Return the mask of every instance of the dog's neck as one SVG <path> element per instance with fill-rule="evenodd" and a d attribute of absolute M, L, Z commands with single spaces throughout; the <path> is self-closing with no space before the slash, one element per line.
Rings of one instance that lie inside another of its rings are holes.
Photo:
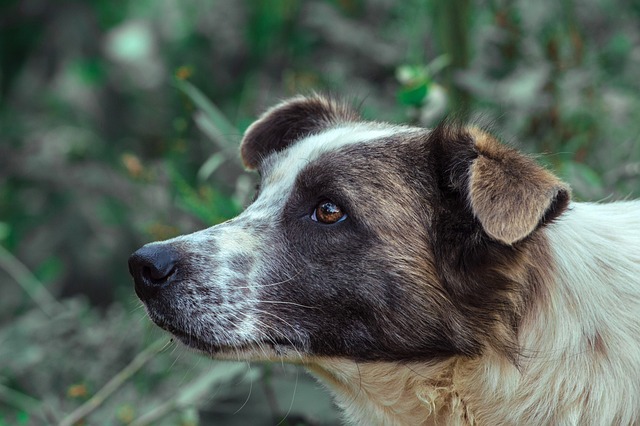
<path fill-rule="evenodd" d="M 450 360 L 429 364 L 413 362 L 407 363 L 385 362 L 368 362 L 360 363 L 348 360 L 336 359 L 306 366 L 312 373 L 327 385 L 334 394 L 348 424 L 416 425 L 416 419 L 424 419 L 424 425 L 444 424 L 465 426 L 474 424 L 472 415 L 455 385 L 454 379 L 461 360 Z"/>

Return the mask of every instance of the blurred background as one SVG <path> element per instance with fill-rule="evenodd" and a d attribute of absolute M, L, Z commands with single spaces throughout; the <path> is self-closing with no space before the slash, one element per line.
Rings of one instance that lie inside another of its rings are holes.
<path fill-rule="evenodd" d="M 490 125 L 509 142 L 532 154 L 572 184 L 576 200 L 614 200 L 640 196 L 640 3 L 636 0 L 403 0 L 284 0 L 262 1 L 216 0 L 1 0 L 0 5 L 0 426 L 41 424 L 318 425 L 337 424 L 339 417 L 324 389 L 300 370 L 284 365 L 253 365 L 215 362 L 192 354 L 150 323 L 134 294 L 126 263 L 128 255 L 144 243 L 210 226 L 237 214 L 252 196 L 255 177 L 242 171 L 237 146 L 243 131 L 263 109 L 288 96 L 314 90 L 337 94 L 359 105 L 365 118 L 432 126 L 449 113 Z"/>

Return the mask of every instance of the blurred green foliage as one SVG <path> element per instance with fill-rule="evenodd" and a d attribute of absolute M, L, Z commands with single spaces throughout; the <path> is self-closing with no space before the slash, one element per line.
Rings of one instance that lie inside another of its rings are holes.
<path fill-rule="evenodd" d="M 362 103 L 365 117 L 432 126 L 450 112 L 491 126 L 524 150 L 543 153 L 540 159 L 573 185 L 575 198 L 595 200 L 637 196 L 640 179 L 640 80 L 640 5 L 622 0 L 547 1 L 481 0 L 404 0 L 278 0 L 270 2 L 222 0 L 86 0 L 82 1 L 6 0 L 0 6 L 0 395 L 0 425 L 58 423 L 87 402 L 99 402 L 86 417 L 87 424 L 275 424 L 286 416 L 285 424 L 334 424 L 338 418 L 327 397 L 314 382 L 292 367 L 218 363 L 202 359 L 173 344 L 147 320 L 133 293 L 126 266 L 127 255 L 145 242 L 189 232 L 234 217 L 250 199 L 256 177 L 243 173 L 236 146 L 245 128 L 266 107 L 286 96 L 313 90 L 333 92 Z"/>

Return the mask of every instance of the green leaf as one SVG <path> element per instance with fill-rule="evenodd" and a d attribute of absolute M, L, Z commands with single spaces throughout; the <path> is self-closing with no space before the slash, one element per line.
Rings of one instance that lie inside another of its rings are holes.
<path fill-rule="evenodd" d="M 432 81 L 428 67 L 423 66 L 403 65 L 396 70 L 396 77 L 402 85 L 397 94 L 397 98 L 400 104 L 410 106 L 422 106 L 429 92 Z"/>
<path fill-rule="evenodd" d="M 54 255 L 49 257 L 43 262 L 42 262 L 34 272 L 34 274 L 41 282 L 45 284 L 50 282 L 56 279 L 60 274 L 63 269 L 63 264 L 59 258 Z"/>
<path fill-rule="evenodd" d="M 97 58 L 87 58 L 83 59 L 79 59 L 71 63 L 70 68 L 74 75 L 83 83 L 90 86 L 98 86 L 104 83 L 106 75 L 104 68 L 104 65 L 101 59 Z"/>
<path fill-rule="evenodd" d="M 197 176 L 199 181 L 202 182 L 206 181 L 226 160 L 225 156 L 221 153 L 217 153 L 210 156 L 200 168 L 198 171 Z"/>
<path fill-rule="evenodd" d="M 238 214 L 241 209 L 233 200 L 224 196 L 213 188 L 208 186 L 202 186 L 197 189 L 193 188 L 176 170 L 171 170 L 170 174 L 172 185 L 176 190 L 176 204 L 181 208 L 197 217 L 207 224 L 214 224 L 228 219 Z"/>
<path fill-rule="evenodd" d="M 177 88 L 189 98 L 202 113 L 202 114 L 194 116 L 197 126 L 224 150 L 231 148 L 235 149 L 237 145 L 235 138 L 239 133 L 237 129 L 226 117 L 199 89 L 189 82 L 184 80 L 176 79 L 174 83 Z"/>
<path fill-rule="evenodd" d="M 9 224 L 4 222 L 0 222 L 0 241 L 5 240 L 9 235 L 11 231 L 11 228 Z"/>
<path fill-rule="evenodd" d="M 414 106 L 421 106 L 426 98 L 428 94 L 429 90 L 429 86 L 425 81 L 415 86 L 409 86 L 402 88 L 398 91 L 397 97 L 399 102 L 403 105 Z"/>

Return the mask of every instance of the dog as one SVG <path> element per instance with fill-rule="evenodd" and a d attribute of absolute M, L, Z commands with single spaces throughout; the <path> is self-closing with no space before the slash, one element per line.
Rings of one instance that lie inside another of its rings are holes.
<path fill-rule="evenodd" d="M 369 425 L 640 425 L 640 201 L 604 204 L 572 202 L 569 187 L 529 157 L 498 141 L 491 133 L 476 127 L 447 123 L 428 129 L 364 121 L 347 105 L 319 95 L 292 98 L 268 110 L 248 128 L 240 145 L 244 165 L 262 178 L 254 202 L 237 218 L 192 234 L 145 245 L 128 259 L 136 290 L 152 320 L 187 345 L 217 359 L 284 361 L 303 365 L 331 391 L 348 424 Z"/>

